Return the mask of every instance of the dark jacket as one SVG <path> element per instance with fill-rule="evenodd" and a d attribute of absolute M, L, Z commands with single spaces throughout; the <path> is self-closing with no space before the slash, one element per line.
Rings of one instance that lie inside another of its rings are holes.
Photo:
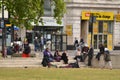
<path fill-rule="evenodd" d="M 88 56 L 93 56 L 94 55 L 94 51 L 93 48 L 90 48 L 88 54 Z"/>
<path fill-rule="evenodd" d="M 105 48 L 104 46 L 100 46 L 99 49 L 101 54 L 104 54 Z"/>
<path fill-rule="evenodd" d="M 23 53 L 28 54 L 31 52 L 31 49 L 29 45 L 28 45 L 26 46 L 25 47 Z"/>
<path fill-rule="evenodd" d="M 66 65 L 68 62 L 68 55 L 67 57 L 66 53 L 62 53 L 61 59 L 63 60 Z"/>
<path fill-rule="evenodd" d="M 52 62 L 54 59 L 54 58 L 50 51 L 45 50 L 43 53 L 43 57 L 46 58 L 47 58 L 48 62 Z"/>

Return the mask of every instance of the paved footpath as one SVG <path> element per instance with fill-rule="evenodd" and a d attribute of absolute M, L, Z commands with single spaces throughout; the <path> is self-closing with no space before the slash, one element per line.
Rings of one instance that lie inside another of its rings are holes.
<path fill-rule="evenodd" d="M 0 67 L 42 67 L 41 62 L 43 57 L 43 53 L 41 52 L 36 52 L 32 51 L 31 53 L 37 54 L 35 55 L 37 56 L 33 58 L 29 58 L 15 57 L 11 58 L 9 55 L 8 58 L 0 58 Z M 75 50 L 68 50 L 67 53 L 68 53 L 69 63 L 74 62 L 76 61 L 72 59 L 74 58 L 73 57 L 75 56 Z M 116 55 L 120 55 L 120 50 L 113 50 L 115 51 L 111 51 L 110 50 L 111 54 Z M 53 64 L 60 66 L 64 66 L 64 65 L 62 61 L 60 62 L 53 62 Z M 54 54 L 54 51 L 52 51 L 52 54 Z M 95 51 L 95 55 L 97 52 L 99 51 Z M 84 63 L 83 66 L 85 66 Z"/>

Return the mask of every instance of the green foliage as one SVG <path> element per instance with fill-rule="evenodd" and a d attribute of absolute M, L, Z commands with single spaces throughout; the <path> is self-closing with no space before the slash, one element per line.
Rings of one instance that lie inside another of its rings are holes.
<path fill-rule="evenodd" d="M 44 23 L 42 22 L 42 18 L 41 18 L 44 14 L 44 0 L 2 0 L 4 1 L 3 5 L 5 5 L 5 9 L 8 10 L 10 17 L 10 22 L 15 25 L 19 25 L 17 26 L 23 25 L 28 29 L 32 29 L 31 21 L 32 22 L 34 22 L 37 26 L 38 22 Z M 57 21 L 57 23 L 61 24 L 61 20 L 65 12 L 65 5 L 64 0 L 50 0 L 51 2 L 52 4 L 53 2 L 52 7 L 53 5 L 55 6 L 54 13 L 54 17 Z M 2 4 L 1 2 L 3 1 L 0 1 L 0 5 Z"/>
<path fill-rule="evenodd" d="M 53 0 L 54 2 L 54 7 L 55 5 L 54 12 L 54 17 L 57 21 L 57 23 L 61 24 L 61 20 L 64 15 L 65 11 L 66 11 L 65 4 L 63 0 Z"/>

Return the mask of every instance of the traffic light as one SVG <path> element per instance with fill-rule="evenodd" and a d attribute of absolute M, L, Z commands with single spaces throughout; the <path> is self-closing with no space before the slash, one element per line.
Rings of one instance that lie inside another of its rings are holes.
<path fill-rule="evenodd" d="M 6 34 L 11 34 L 11 27 L 6 27 Z"/>

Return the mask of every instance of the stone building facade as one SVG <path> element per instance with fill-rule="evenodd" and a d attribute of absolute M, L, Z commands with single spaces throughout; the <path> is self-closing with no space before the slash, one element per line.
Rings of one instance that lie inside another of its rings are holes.
<path fill-rule="evenodd" d="M 120 0 L 65 0 L 67 8 L 67 13 L 65 14 L 64 21 L 65 25 L 64 29 L 68 35 L 68 46 L 73 45 L 76 36 L 79 41 L 82 37 L 86 43 L 90 46 L 91 42 L 91 36 L 92 38 L 92 44 L 96 50 L 97 49 L 98 49 L 99 44 L 101 43 L 105 44 L 105 47 L 107 47 L 111 50 L 115 49 L 120 48 Z M 90 31 L 91 27 L 89 20 L 90 22 L 89 16 L 90 18 L 90 14 L 94 14 L 92 15 L 96 17 L 95 23 L 94 21 L 93 24 L 93 33 L 92 35 Z"/>
<path fill-rule="evenodd" d="M 63 34 L 66 33 L 67 33 L 67 46 L 73 46 L 75 38 L 75 37 L 80 41 L 81 38 L 83 38 L 86 44 L 87 43 L 90 47 L 91 43 L 94 47 L 94 49 L 98 49 L 98 47 L 100 43 L 104 43 L 106 45 L 104 46 L 110 49 L 110 50 L 119 49 L 120 49 L 120 0 L 65 0 L 67 9 L 66 13 L 62 21 L 62 25 L 60 25 L 56 24 L 55 19 L 54 21 L 52 16 L 53 12 L 53 8 L 52 10 L 49 6 L 46 7 L 46 10 L 44 10 L 47 12 L 47 18 L 45 15 L 45 26 L 40 26 L 42 25 L 37 26 L 41 29 L 36 29 L 39 30 L 35 32 L 39 32 L 40 37 L 41 35 L 41 34 L 46 38 L 52 36 L 51 34 L 56 33 L 58 32 Z M 93 34 L 91 34 L 91 26 L 90 19 L 89 19 L 91 14 L 93 14 L 94 17 L 96 17 L 95 23 L 94 21 L 92 25 L 93 29 Z M 20 36 L 23 36 L 21 37 L 23 40 L 26 35 L 25 36 L 25 29 L 21 29 L 20 32 Z M 31 37 L 31 41 L 35 38 L 33 37 L 35 36 Z M 48 1 L 48 2 L 50 1 L 46 0 L 44 1 Z M 50 8 L 51 9 L 47 9 L 48 8 Z M 50 11 L 46 11 L 47 10 L 49 10 Z M 51 40 L 53 39 L 51 38 L 50 38 Z M 1 18 L 1 14 L 0 16 Z M 22 33 L 23 31 L 24 33 Z"/>

